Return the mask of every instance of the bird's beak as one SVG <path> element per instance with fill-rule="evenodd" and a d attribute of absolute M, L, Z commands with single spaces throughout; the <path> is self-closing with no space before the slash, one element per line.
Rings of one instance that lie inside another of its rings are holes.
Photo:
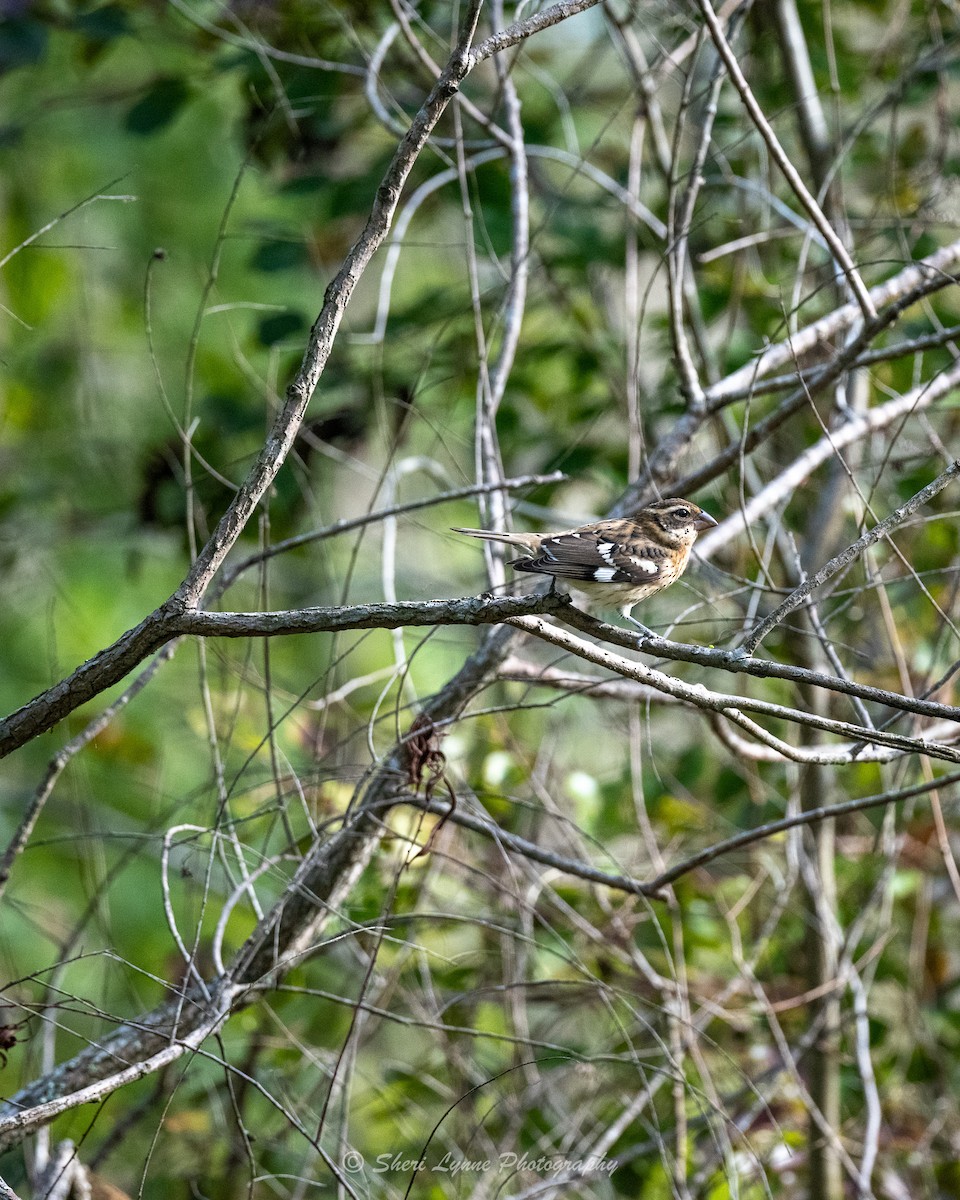
<path fill-rule="evenodd" d="M 712 527 L 716 527 L 718 523 L 714 518 L 702 510 L 694 523 L 694 528 L 699 532 Z"/>

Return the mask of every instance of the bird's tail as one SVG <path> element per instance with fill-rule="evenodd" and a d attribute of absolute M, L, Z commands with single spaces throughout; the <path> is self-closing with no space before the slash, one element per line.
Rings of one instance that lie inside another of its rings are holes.
<path fill-rule="evenodd" d="M 521 547 L 529 552 L 537 552 L 541 538 L 535 534 L 497 532 L 467 528 L 452 527 L 452 531 L 489 541 L 495 541 Z"/>

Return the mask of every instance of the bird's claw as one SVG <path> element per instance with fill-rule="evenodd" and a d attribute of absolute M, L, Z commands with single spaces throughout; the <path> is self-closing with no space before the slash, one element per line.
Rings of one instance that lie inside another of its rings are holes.
<path fill-rule="evenodd" d="M 659 636 L 653 631 L 631 616 L 627 616 L 626 619 L 639 630 L 638 643 L 648 638 L 656 638 Z"/>

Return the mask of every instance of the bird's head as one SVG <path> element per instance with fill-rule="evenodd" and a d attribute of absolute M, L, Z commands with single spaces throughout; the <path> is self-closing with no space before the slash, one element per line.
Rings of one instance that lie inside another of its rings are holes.
<path fill-rule="evenodd" d="M 717 521 L 693 502 L 680 498 L 664 498 L 649 505 L 645 510 L 665 533 L 681 540 L 693 541 L 699 532 L 717 525 Z"/>

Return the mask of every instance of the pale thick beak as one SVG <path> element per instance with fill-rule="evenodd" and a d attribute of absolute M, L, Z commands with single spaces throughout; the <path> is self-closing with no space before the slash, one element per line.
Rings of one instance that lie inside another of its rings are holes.
<path fill-rule="evenodd" d="M 719 523 L 711 516 L 705 512 L 701 512 L 694 522 L 694 528 L 699 532 L 709 528 L 716 527 Z"/>

